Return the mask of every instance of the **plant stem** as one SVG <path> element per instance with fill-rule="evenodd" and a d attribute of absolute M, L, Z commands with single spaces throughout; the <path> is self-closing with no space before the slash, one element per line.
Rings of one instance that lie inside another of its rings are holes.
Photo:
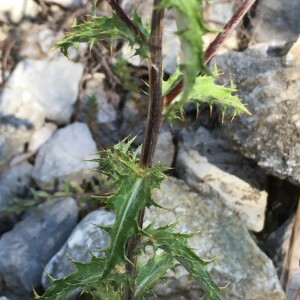
<path fill-rule="evenodd" d="M 256 1 L 257 0 L 245 0 L 234 14 L 232 17 L 224 27 L 222 31 L 217 36 L 210 44 L 206 50 L 205 55 L 205 61 L 207 62 L 214 56 L 216 52 L 220 47 L 221 45 L 233 31 L 253 5 Z"/>
<path fill-rule="evenodd" d="M 150 52 L 149 75 L 150 79 L 149 86 L 149 100 L 147 122 L 144 139 L 140 162 L 141 166 L 146 167 L 151 166 L 162 122 L 163 99 L 162 98 L 162 38 L 163 24 L 164 10 L 154 8 L 159 4 L 161 0 L 153 0 L 153 10 L 151 22 L 151 31 L 149 43 L 150 43 Z M 127 258 L 133 263 L 126 263 L 126 270 L 130 275 L 134 275 L 135 271 L 136 259 L 134 252 L 140 241 L 140 235 L 135 235 L 129 239 L 126 251 Z M 123 300 L 131 300 L 134 296 L 134 287 L 126 287 Z M 139 214 L 138 221 L 139 227 L 142 229 L 145 210 L 143 208 Z"/>
<path fill-rule="evenodd" d="M 139 37 L 142 42 L 147 44 L 148 42 L 146 37 L 132 21 L 131 21 L 122 8 L 115 0 L 107 0 L 107 1 L 111 7 L 118 16 L 126 25 L 137 37 Z"/>
<path fill-rule="evenodd" d="M 210 44 L 206 50 L 204 56 L 206 64 L 209 62 L 221 45 L 232 32 L 240 22 L 256 1 L 257 0 L 245 0 L 237 10 L 228 22 L 224 27 L 221 33 L 219 33 L 216 37 Z M 177 95 L 182 91 L 184 83 L 182 79 L 164 98 L 164 106 L 168 106 Z"/>
<path fill-rule="evenodd" d="M 150 49 L 149 78 L 150 76 L 149 85 L 149 101 L 148 110 L 147 123 L 140 162 L 142 166 L 151 166 L 158 137 L 162 121 L 162 112 L 163 108 L 162 93 L 162 38 L 164 9 L 154 9 L 151 22 Z M 154 7 L 162 0 L 154 0 Z"/>

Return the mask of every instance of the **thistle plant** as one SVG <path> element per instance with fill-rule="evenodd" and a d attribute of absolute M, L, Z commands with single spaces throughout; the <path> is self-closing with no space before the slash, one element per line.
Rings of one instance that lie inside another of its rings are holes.
<path fill-rule="evenodd" d="M 166 117 L 169 121 L 183 115 L 185 105 L 190 101 L 198 106 L 203 102 L 207 102 L 211 108 L 215 105 L 221 106 L 222 117 L 229 108 L 233 116 L 250 113 L 235 93 L 236 89 L 232 83 L 227 87 L 215 84 L 215 77 L 219 75 L 216 70 L 211 73 L 206 65 L 221 43 L 254 3 L 254 0 L 246 0 L 208 49 L 204 53 L 202 36 L 211 31 L 204 21 L 201 12 L 201 0 L 154 0 L 150 27 L 145 26 L 136 11 L 130 19 L 114 0 L 107 0 L 113 11 L 112 17 L 97 16 L 93 15 L 90 21 L 74 26 L 72 32 L 67 34 L 57 45 L 66 56 L 70 46 L 77 46 L 82 42 L 88 43 L 91 47 L 102 39 L 126 39 L 131 46 L 135 46 L 136 54 L 147 60 L 149 68 L 149 101 L 147 123 L 143 145 L 134 151 L 130 151 L 134 139 L 125 139 L 108 149 L 101 151 L 97 160 L 100 171 L 116 184 L 114 194 L 101 198 L 116 215 L 115 224 L 104 228 L 110 236 L 110 242 L 103 251 L 103 256 L 98 257 L 91 254 L 90 262 L 81 262 L 70 259 L 76 266 L 77 270 L 64 278 L 58 279 L 52 278 L 52 286 L 41 296 L 35 293 L 35 299 L 65 300 L 74 289 L 80 288 L 82 293 L 88 293 L 96 299 L 114 300 L 121 299 L 144 299 L 145 293 L 152 290 L 158 281 L 165 278 L 168 269 L 176 269 L 180 264 L 199 285 L 207 298 L 218 300 L 222 298 L 221 289 L 213 280 L 206 268 L 212 260 L 200 258 L 188 244 L 188 240 L 191 235 L 174 232 L 174 224 L 156 228 L 151 224 L 143 229 L 143 221 L 145 210 L 152 205 L 157 206 L 151 195 L 153 190 L 160 187 L 166 168 L 159 164 L 152 167 L 152 161 L 162 121 Z M 162 80 L 162 41 L 164 9 L 173 9 L 178 29 L 177 34 L 181 41 L 183 56 L 181 64 L 166 82 Z M 140 264 L 137 259 L 147 246 L 152 248 L 151 254 L 146 262 Z"/>

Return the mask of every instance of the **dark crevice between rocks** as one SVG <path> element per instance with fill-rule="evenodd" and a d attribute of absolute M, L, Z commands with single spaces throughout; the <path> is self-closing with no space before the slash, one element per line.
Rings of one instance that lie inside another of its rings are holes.
<path fill-rule="evenodd" d="M 270 175 L 268 179 L 268 186 L 267 188 L 268 196 L 265 221 L 265 225 L 263 231 L 255 235 L 260 242 L 261 247 L 268 237 L 281 226 L 290 218 L 294 215 L 297 209 L 297 205 L 300 194 L 300 187 L 297 186 L 287 181 Z"/>
<path fill-rule="evenodd" d="M 252 24 L 252 20 L 256 15 L 256 9 L 260 1 L 261 0 L 256 0 L 256 1 L 247 14 L 246 14 L 241 23 L 238 27 L 237 30 L 238 47 L 237 48 L 238 51 L 242 51 L 248 48 L 253 30 L 255 29 Z M 238 6 L 241 3 L 237 3 Z M 242 1 L 238 1 L 236 2 L 240 2 Z"/>

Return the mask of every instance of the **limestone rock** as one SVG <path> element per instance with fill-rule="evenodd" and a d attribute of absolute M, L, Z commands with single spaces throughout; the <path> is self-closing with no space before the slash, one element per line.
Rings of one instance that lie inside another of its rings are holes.
<path fill-rule="evenodd" d="M 217 258 L 214 262 L 208 265 L 208 269 L 212 272 L 214 278 L 221 287 L 230 282 L 229 286 L 223 291 L 223 300 L 270 300 L 283 300 L 284 296 L 274 267 L 271 261 L 258 247 L 245 227 L 237 216 L 224 205 L 222 201 L 209 193 L 209 187 L 203 183 L 201 193 L 194 193 L 183 181 L 174 178 L 170 178 L 162 183 L 160 191 L 156 191 L 155 198 L 158 203 L 167 209 L 152 208 L 146 212 L 146 223 L 152 222 L 159 227 L 178 220 L 177 230 L 185 233 L 190 232 L 199 232 L 199 235 L 193 237 L 190 244 L 202 258 Z M 166 284 L 160 284 L 154 292 L 159 299 L 198 299 L 202 296 L 198 288 L 182 269 L 175 277 L 168 280 Z"/>
<path fill-rule="evenodd" d="M 107 226 L 110 225 L 114 222 L 115 217 L 113 213 L 103 210 L 98 210 L 90 213 L 81 221 L 73 231 L 69 238 L 63 246 L 50 260 L 45 267 L 42 279 L 42 283 L 44 287 L 49 287 L 50 283 L 47 273 L 56 278 L 61 278 L 76 270 L 75 266 L 67 257 L 67 255 L 78 261 L 90 261 L 90 252 L 97 256 L 101 255 L 100 249 L 104 248 L 109 241 L 109 235 L 104 231 L 95 225 Z"/>
<path fill-rule="evenodd" d="M 29 141 L 33 133 L 38 130 L 43 126 L 45 119 L 53 120 L 58 123 L 67 123 L 70 119 L 77 96 L 78 85 L 83 71 L 83 66 L 69 61 L 66 58 L 60 57 L 44 60 L 24 60 L 19 62 L 7 83 L 0 98 L 0 164 L 6 163 L 16 154 L 23 153 L 25 144 Z"/>
<path fill-rule="evenodd" d="M 37 287 L 40 283 L 44 266 L 63 244 L 70 234 L 76 223 L 78 210 L 75 200 L 71 198 L 60 199 L 53 201 L 53 200 L 40 205 L 37 210 L 33 210 L 26 214 L 23 220 L 16 224 L 12 230 L 2 235 L 0 242 L 0 272 L 4 279 L 6 287 L 15 294 L 23 295 L 27 292 L 31 292 L 33 287 Z"/>
<path fill-rule="evenodd" d="M 88 161 L 96 151 L 96 145 L 86 124 L 84 123 L 75 122 L 63 128 L 56 131 L 56 132 L 47 143 L 42 146 L 38 153 L 33 171 L 33 177 L 39 186 L 45 189 L 53 189 L 57 181 L 59 187 L 63 186 L 63 180 L 73 180 L 80 183 L 85 179 L 88 180 L 94 174 L 92 168 L 95 167 L 95 163 Z"/>
<path fill-rule="evenodd" d="M 249 160 L 245 159 L 237 152 L 232 149 L 230 142 L 222 137 L 222 132 L 215 130 L 210 132 L 203 127 L 201 127 L 195 132 L 189 132 L 185 130 L 181 131 L 176 167 L 180 177 L 184 179 L 187 183 L 198 190 L 199 183 L 204 183 L 208 185 L 216 196 L 220 196 L 227 206 L 240 216 L 248 229 L 258 232 L 263 229 L 265 216 L 265 212 L 267 201 L 267 194 L 264 189 L 266 184 L 266 178 L 263 172 L 251 164 Z"/>
<path fill-rule="evenodd" d="M 78 85 L 83 71 L 83 66 L 78 63 L 74 63 L 63 57 L 54 57 L 54 58 L 43 60 L 24 60 L 19 63 L 10 78 L 6 88 L 4 89 L 0 106 L 0 111 L 4 116 L 10 114 L 30 120 L 33 125 L 40 124 L 45 118 L 60 123 L 67 123 L 70 119 L 77 96 Z M 35 106 L 44 112 L 44 116 L 40 116 L 39 112 Z M 40 119 L 31 121 L 37 115 Z"/>
<path fill-rule="evenodd" d="M 217 65 L 222 75 L 221 83 L 228 83 L 231 78 L 237 86 L 241 99 L 243 99 L 253 116 L 241 116 L 237 118 L 232 122 L 224 122 L 225 133 L 235 144 L 245 156 L 257 161 L 259 165 L 272 175 L 288 180 L 296 184 L 300 185 L 300 146 L 298 137 L 300 130 L 300 107 L 299 102 L 300 92 L 299 88 L 300 74 L 299 64 L 295 64 L 287 63 L 284 57 L 275 57 L 274 48 L 266 44 L 262 44 L 251 48 L 244 52 L 232 52 L 218 56 L 214 61 Z M 300 54 L 293 53 L 294 61 Z"/>

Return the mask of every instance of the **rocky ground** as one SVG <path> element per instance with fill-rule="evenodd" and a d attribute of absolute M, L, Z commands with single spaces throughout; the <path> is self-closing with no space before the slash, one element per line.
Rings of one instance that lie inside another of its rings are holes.
<path fill-rule="evenodd" d="M 0 0 L 0 7 L 0 232 L 0 299 L 19 300 L 32 299 L 32 287 L 41 292 L 50 285 L 46 272 L 58 279 L 75 269 L 65 254 L 77 260 L 89 260 L 89 250 L 96 254 L 109 241 L 106 232 L 92 224 L 108 225 L 114 222 L 114 214 L 91 199 L 91 195 L 104 193 L 112 189 L 106 180 L 93 169 L 97 166 L 88 160 L 95 156 L 96 151 L 113 144 L 131 134 L 139 134 L 134 146 L 141 144 L 145 124 L 147 101 L 146 91 L 147 69 L 143 61 L 132 57 L 132 52 L 126 43 L 121 42 L 110 45 L 106 42 L 94 46 L 91 51 L 82 43 L 79 52 L 71 48 L 69 61 L 52 46 L 68 31 L 74 17 L 84 20 L 91 10 L 92 1 L 76 0 Z M 220 286 L 230 283 L 224 291 L 224 300 L 269 300 L 293 299 L 300 284 L 299 258 L 300 254 L 300 212 L 296 213 L 300 187 L 300 105 L 300 39 L 299 0 L 262 0 L 257 2 L 242 24 L 225 43 L 213 61 L 220 71 L 219 83 L 226 84 L 233 80 L 252 115 L 221 122 L 217 107 L 211 116 L 205 104 L 198 115 L 192 106 L 186 107 L 186 120 L 170 126 L 164 122 L 154 159 L 172 168 L 169 175 L 155 195 L 157 202 L 170 210 L 152 208 L 147 211 L 145 221 L 161 225 L 180 219 L 179 229 L 184 232 L 201 232 L 191 240 L 192 245 L 202 257 L 219 259 L 208 266 Z M 155 299 L 199 299 L 201 293 L 182 269 L 166 282 L 157 286 Z M 176 27 L 172 14 L 166 14 L 163 55 L 165 74 L 171 74 L 175 69 L 180 50 L 180 43 L 174 34 Z M 214 27 L 223 27 L 242 0 L 215 1 L 204 7 L 205 18 Z M 133 12 L 135 1 L 144 20 L 149 17 L 152 1 L 137 1 L 121 0 L 121 4 L 129 15 Z M 98 3 L 98 13 L 109 14 L 110 10 L 105 0 Z M 206 45 L 213 39 L 214 33 L 205 38 Z M 82 299 L 77 292 L 71 299 Z"/>

